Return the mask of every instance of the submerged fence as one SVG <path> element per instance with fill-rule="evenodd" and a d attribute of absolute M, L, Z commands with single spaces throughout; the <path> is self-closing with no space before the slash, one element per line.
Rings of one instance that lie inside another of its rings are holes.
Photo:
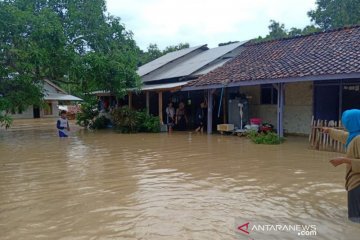
<path fill-rule="evenodd" d="M 337 121 L 315 120 L 313 116 L 311 122 L 311 131 L 309 137 L 310 148 L 322 151 L 333 151 L 338 152 L 345 153 L 345 148 L 344 144 L 341 143 L 330 138 L 329 134 L 324 133 L 322 130 L 323 127 L 326 127 L 339 129 L 343 129 L 342 124 L 341 126 L 341 121 L 337 122 Z"/>

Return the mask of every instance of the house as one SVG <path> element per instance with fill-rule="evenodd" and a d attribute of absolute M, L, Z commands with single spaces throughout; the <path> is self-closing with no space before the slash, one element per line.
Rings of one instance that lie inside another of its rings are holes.
<path fill-rule="evenodd" d="M 190 81 L 198 78 L 223 65 L 237 55 L 243 50 L 242 46 L 245 42 L 234 43 L 209 49 L 206 44 L 169 53 L 140 67 L 137 72 L 141 78 L 143 85 L 141 89 L 141 94 L 134 94 L 130 91 L 128 97 L 128 103 L 131 107 L 138 108 L 147 108 L 151 114 L 160 116 L 160 121 L 163 122 L 163 117 L 167 102 L 172 101 L 176 105 L 181 101 L 187 104 L 189 115 L 196 111 L 196 107 L 204 97 L 204 91 L 190 92 L 184 92 L 180 90 Z"/>
<path fill-rule="evenodd" d="M 360 26 L 353 26 L 314 34 L 258 43 L 248 42 L 242 45 L 243 49 L 235 58 L 212 71 L 188 83 L 182 90 L 187 91 L 206 90 L 209 104 L 208 109 L 208 133 L 212 133 L 212 114 L 213 110 L 214 94 L 218 93 L 224 89 L 234 89 L 249 96 L 250 106 L 249 105 L 250 116 L 258 117 L 277 126 L 278 133 L 281 137 L 284 132 L 292 133 L 309 134 L 311 118 L 326 120 L 339 120 L 342 112 L 347 109 L 354 108 L 360 108 Z"/>
<path fill-rule="evenodd" d="M 37 106 L 31 106 L 23 112 L 11 115 L 14 119 L 19 118 L 38 118 L 55 117 L 59 117 L 59 112 L 58 105 L 67 105 L 71 102 L 82 101 L 82 99 L 72 95 L 67 94 L 67 92 L 52 82 L 48 80 L 44 80 L 43 91 L 44 97 L 44 101 L 46 105 L 45 107 L 41 108 Z"/>

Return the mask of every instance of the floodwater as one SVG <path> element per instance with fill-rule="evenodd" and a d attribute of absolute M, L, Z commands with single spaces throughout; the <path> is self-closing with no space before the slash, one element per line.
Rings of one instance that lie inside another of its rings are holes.
<path fill-rule="evenodd" d="M 306 138 L 289 138 L 286 143 L 276 146 L 254 145 L 245 138 L 217 135 L 210 136 L 192 133 L 156 134 L 119 134 L 108 131 L 87 132 L 73 125 L 71 135 L 68 139 L 59 139 L 54 128 L 54 120 L 15 121 L 14 128 L 8 131 L 0 130 L 0 239 L 267 239 L 339 239 L 354 240 L 360 237 L 360 225 L 349 222 L 346 217 L 347 213 L 346 193 L 344 189 L 344 167 L 333 168 L 327 160 L 339 154 L 309 150 Z M 316 236 L 299 236 L 298 232 L 272 229 L 261 232 L 250 227 L 260 225 L 310 225 L 316 228 Z M 237 228 L 248 222 L 249 235 Z"/>

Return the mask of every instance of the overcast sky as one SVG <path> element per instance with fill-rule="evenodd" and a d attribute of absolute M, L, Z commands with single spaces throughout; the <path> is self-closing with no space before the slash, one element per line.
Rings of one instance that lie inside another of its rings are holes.
<path fill-rule="evenodd" d="M 310 23 L 310 19 L 307 15 L 307 11 L 315 8 L 315 0 L 206 0 L 107 0 L 107 9 L 111 14 L 121 18 L 127 29 L 134 33 L 134 37 L 139 47 L 145 50 L 150 43 L 156 43 L 161 50 L 170 45 L 175 45 L 181 42 L 187 42 L 192 46 L 206 44 L 210 47 L 216 47 L 218 43 L 238 40 L 239 41 L 251 39 L 260 36 L 265 36 L 268 32 L 269 21 L 273 19 L 285 24 L 286 28 L 296 27 L 301 28 Z"/>

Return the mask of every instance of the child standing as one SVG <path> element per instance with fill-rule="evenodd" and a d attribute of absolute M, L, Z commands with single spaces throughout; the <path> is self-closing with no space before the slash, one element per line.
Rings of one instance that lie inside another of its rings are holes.
<path fill-rule="evenodd" d="M 68 131 L 70 131 L 70 129 L 68 121 L 66 117 L 66 113 L 68 113 L 64 110 L 63 109 L 60 113 L 60 117 L 57 121 L 57 126 L 56 124 L 59 133 L 59 137 L 68 137 Z"/>
<path fill-rule="evenodd" d="M 336 140 L 346 145 L 346 157 L 338 157 L 330 161 L 333 166 L 337 166 L 342 164 L 346 164 L 346 169 L 345 186 L 348 193 L 348 217 L 351 221 L 355 222 L 360 223 L 360 110 L 352 109 L 344 112 L 342 116 L 342 123 L 345 128 L 348 132 L 345 131 L 327 128 L 323 128 L 324 133 L 329 133 L 331 138 Z"/>

